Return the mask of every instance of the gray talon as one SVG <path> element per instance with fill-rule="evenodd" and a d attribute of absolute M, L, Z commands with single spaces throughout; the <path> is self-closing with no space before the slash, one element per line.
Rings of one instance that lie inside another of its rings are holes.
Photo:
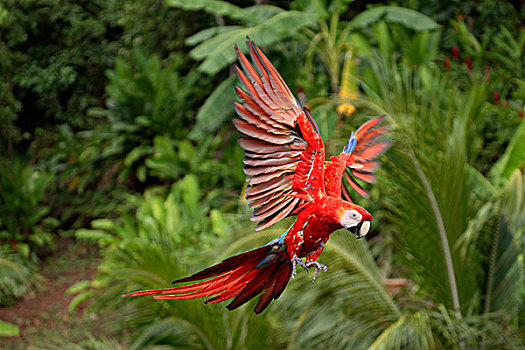
<path fill-rule="evenodd" d="M 294 257 L 292 260 L 292 266 L 293 264 L 292 273 L 292 279 L 295 279 L 296 271 L 296 265 L 298 265 L 302 267 L 307 273 L 308 271 L 307 265 L 305 265 L 302 259 L 296 256 L 294 256 Z"/>
<path fill-rule="evenodd" d="M 314 275 L 312 279 L 312 283 L 314 283 L 319 274 L 320 270 L 322 270 L 326 272 L 328 269 L 328 267 L 327 266 L 315 261 L 310 261 L 306 263 L 306 267 L 314 267 L 315 269 Z"/>

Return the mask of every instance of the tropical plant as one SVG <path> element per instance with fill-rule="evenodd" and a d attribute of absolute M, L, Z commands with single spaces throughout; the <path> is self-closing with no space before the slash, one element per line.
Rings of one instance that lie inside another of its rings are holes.
<path fill-rule="evenodd" d="M 490 348 L 519 348 L 525 345 L 517 332 L 523 312 L 523 281 L 524 277 L 522 236 L 525 214 L 523 176 L 518 167 L 525 162 L 523 125 L 518 129 L 505 154 L 493 169 L 492 179 L 488 179 L 467 164 L 467 135 L 480 107 L 485 102 L 478 96 L 483 87 L 473 87 L 471 91 L 462 92 L 441 77 L 436 69 L 421 70 L 379 59 L 373 69 L 383 83 L 379 91 L 368 90 L 360 106 L 376 113 L 389 113 L 393 130 L 390 136 L 397 142 L 385 157 L 384 171 L 379 181 L 380 201 L 385 207 L 380 214 L 396 240 L 393 267 L 387 276 L 383 274 L 366 242 L 356 240 L 344 232 L 335 233 L 329 242 L 321 259 L 331 262 L 329 271 L 321 276 L 312 288 L 310 279 L 300 276 L 291 283 L 282 299 L 270 306 L 269 312 L 277 314 L 284 328 L 278 334 L 281 343 L 293 348 L 314 347 L 372 349 L 485 347 Z M 271 238 L 277 233 L 244 235 L 238 244 L 232 245 L 229 253 Z M 404 287 L 392 293 L 385 286 L 389 283 L 384 277 L 406 277 Z"/>
<path fill-rule="evenodd" d="M 9 169 L 9 171 L 2 171 L 0 175 L 0 239 L 11 243 L 25 258 L 30 256 L 30 246 L 50 244 L 53 236 L 51 232 L 58 224 L 57 220 L 49 216 L 50 206 L 44 203 L 44 197 L 55 179 L 53 174 L 38 170 L 30 166 L 25 166 L 20 160 L 8 161 L 0 158 L 2 169 Z"/>
<path fill-rule="evenodd" d="M 485 88 L 484 96 L 480 96 L 487 103 L 478 111 L 480 117 L 476 126 L 480 131 L 473 133 L 469 140 L 468 161 L 485 175 L 490 171 L 490 167 L 496 158 L 504 152 L 509 141 L 522 118 L 525 100 L 523 72 L 524 72 L 523 47 L 525 40 L 525 34 L 513 35 L 507 27 L 500 26 L 498 32 L 493 35 L 486 35 L 480 39 L 474 35 L 463 20 L 451 21 L 456 32 L 451 36 L 455 43 L 451 58 L 448 54 L 443 55 L 444 64 L 443 69 L 444 74 L 457 85 L 463 89 L 467 89 L 473 84 L 477 84 Z"/>
<path fill-rule="evenodd" d="M 303 31 L 307 38 L 308 45 L 307 58 L 311 62 L 314 54 L 323 62 L 330 79 L 332 93 L 338 93 L 339 87 L 340 74 L 344 56 L 347 51 L 356 51 L 362 56 L 371 55 L 373 46 L 377 45 L 382 53 L 388 58 L 396 52 L 411 64 L 431 61 L 437 49 L 439 25 L 430 18 L 422 14 L 407 8 L 392 6 L 378 6 L 362 12 L 350 21 L 340 22 L 341 14 L 345 11 L 348 5 L 348 1 L 334 1 L 326 5 L 319 1 L 313 1 L 306 7 L 305 11 L 317 13 L 319 18 L 315 29 L 305 28 Z"/>
<path fill-rule="evenodd" d="M 154 154 L 146 159 L 145 163 L 149 170 L 151 175 L 164 179 L 175 181 L 188 173 L 195 174 L 206 188 L 217 188 L 217 186 L 224 188 L 225 192 L 230 188 L 239 188 L 244 180 L 243 165 L 242 161 L 243 157 L 242 150 L 234 144 L 225 144 L 224 140 L 228 138 L 228 133 L 220 132 L 216 135 L 209 135 L 201 138 L 195 147 L 189 140 L 176 141 L 164 136 L 158 136 L 154 138 Z"/>
<path fill-rule="evenodd" d="M 41 287 L 44 278 L 36 272 L 37 268 L 36 259 L 33 255 L 30 259 L 22 257 L 11 249 L 4 245 L 5 246 L 0 246 L 0 305 L 8 305 L 13 303 L 16 299 L 21 297 L 31 289 Z"/>
<path fill-rule="evenodd" d="M 90 147 L 95 158 L 110 159 L 114 162 L 121 161 L 124 170 L 131 170 L 136 173 L 139 180 L 145 181 L 147 173 L 146 168 L 143 163 L 144 156 L 152 152 L 152 138 L 157 135 L 165 135 L 177 138 L 184 138 L 186 131 L 185 126 L 188 121 L 191 103 L 190 94 L 193 95 L 194 86 L 198 78 L 197 72 L 190 72 L 186 77 L 181 77 L 177 71 L 180 61 L 174 60 L 170 66 L 163 67 L 160 58 L 155 55 L 148 56 L 142 49 L 136 48 L 135 54 L 136 69 L 121 58 L 117 58 L 115 62 L 115 69 L 107 71 L 109 82 L 106 88 L 107 94 L 106 109 L 93 108 L 88 112 L 92 116 L 107 118 L 107 123 L 101 123 L 92 130 L 79 132 L 79 136 L 91 139 L 92 143 Z M 102 143 L 104 147 L 101 152 L 96 151 Z"/>
<path fill-rule="evenodd" d="M 478 96 L 483 87 L 475 86 L 463 93 L 433 71 L 429 77 L 423 69 L 418 72 L 401 65 L 378 61 L 375 70 L 383 83 L 378 91 L 369 91 L 364 103 L 377 113 L 388 113 L 395 128 L 392 136 L 397 140 L 403 140 L 390 153 L 385 164 L 385 179 L 380 184 L 381 193 L 388 199 L 385 203 L 392 229 L 399 243 L 398 249 L 405 275 L 417 285 L 417 292 L 414 296 L 444 307 L 458 325 L 472 322 L 480 324 L 511 324 L 511 318 L 517 315 L 523 306 L 520 298 L 523 279 L 522 255 L 523 251 L 520 233 L 523 228 L 523 219 L 517 219 L 517 212 L 523 213 L 523 191 L 520 186 L 521 173 L 516 168 L 525 161 L 523 150 L 517 151 L 514 145 L 523 142 L 522 127 L 518 130 L 506 156 L 501 161 L 506 165 L 496 165 L 494 169 L 505 168 L 506 179 L 495 175 L 495 182 L 506 182 L 510 174 L 514 173 L 512 180 L 502 188 L 510 186 L 513 190 L 487 192 L 487 180 L 480 174 L 474 172 L 467 162 L 467 146 L 468 134 L 477 117 L 477 113 L 484 101 Z M 464 337 L 466 343 L 517 341 L 511 336 L 503 340 L 495 334 L 476 335 L 467 330 L 464 335 L 458 328 L 454 336 Z M 397 342 L 402 336 L 387 329 L 384 337 L 380 336 L 377 341 L 395 336 Z M 509 209 L 498 208 L 502 200 L 513 205 Z M 436 339 L 447 335 L 440 332 L 431 336 Z M 508 200 L 502 193 L 512 193 L 513 200 Z M 475 241 L 479 244 L 467 244 L 468 248 L 459 249 L 464 244 Z M 450 340 L 440 339 L 441 344 L 450 344 Z M 505 301 L 513 302 L 512 311 Z M 420 328 L 427 334 L 429 329 Z M 468 239 L 474 235 L 479 239 Z"/>
<path fill-rule="evenodd" d="M 160 303 L 151 299 L 121 299 L 121 294 L 127 291 L 143 288 L 156 288 L 168 285 L 171 280 L 185 273 L 189 267 L 215 257 L 216 241 L 222 241 L 229 236 L 236 226 L 233 220 L 220 211 L 211 207 L 216 194 L 210 193 L 203 198 L 195 175 L 187 175 L 184 179 L 175 184 L 167 196 L 155 194 L 153 190 L 146 192 L 135 216 L 125 215 L 121 223 L 116 223 L 103 219 L 93 221 L 91 230 L 77 230 L 77 238 L 96 240 L 105 249 L 104 260 L 99 269 L 100 273 L 93 282 L 82 282 L 70 288 L 71 293 L 83 292 L 72 301 L 72 307 L 92 296 L 97 295 L 96 305 L 103 309 L 111 308 L 115 312 L 122 312 L 123 325 L 134 331 L 131 348 L 142 348 L 155 345 L 168 345 L 187 348 L 261 348 L 271 345 L 273 340 L 269 337 L 271 326 L 266 320 L 255 317 L 248 309 L 238 313 L 229 313 L 219 306 L 209 308 L 198 302 Z"/>

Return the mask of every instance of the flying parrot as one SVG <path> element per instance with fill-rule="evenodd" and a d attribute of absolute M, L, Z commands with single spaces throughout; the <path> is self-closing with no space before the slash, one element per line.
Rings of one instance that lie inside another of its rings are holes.
<path fill-rule="evenodd" d="M 181 300 L 209 297 L 204 303 L 211 304 L 233 299 L 226 307 L 230 310 L 235 309 L 262 293 L 254 310 L 256 314 L 265 310 L 272 300 L 279 298 L 291 278 L 295 278 L 297 264 L 305 270 L 314 268 L 313 283 L 321 270 L 327 271 L 327 267 L 316 261 L 330 236 L 336 230 L 344 228 L 360 238 L 368 233 L 372 216 L 368 211 L 352 202 L 343 178 L 360 196 L 368 197 L 367 191 L 357 183 L 355 179 L 370 183 L 376 180 L 375 172 L 381 164 L 375 159 L 389 148 L 391 142 L 378 139 L 387 129 L 379 126 L 384 116 L 367 121 L 353 133 L 341 153 L 325 162 L 325 148 L 316 122 L 307 109 L 301 106 L 273 65 L 257 46 L 248 39 L 247 43 L 252 65 L 238 47 L 235 48 L 242 68 L 234 67 L 243 88 L 236 86 L 235 91 L 242 102 L 234 101 L 234 107 L 239 119 L 232 120 L 235 126 L 244 136 L 238 140 L 245 153 L 244 161 L 248 184 L 245 196 L 254 210 L 251 220 L 258 222 L 256 230 L 262 230 L 289 216 L 297 216 L 293 225 L 279 237 L 261 247 L 234 256 L 190 276 L 173 281 L 173 283 L 195 282 L 184 286 L 135 292 L 124 296 L 154 295 L 155 299 Z"/>

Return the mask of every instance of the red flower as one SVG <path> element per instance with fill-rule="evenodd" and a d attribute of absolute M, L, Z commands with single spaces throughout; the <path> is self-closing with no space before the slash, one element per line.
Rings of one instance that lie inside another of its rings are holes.
<path fill-rule="evenodd" d="M 522 108 L 520 108 L 519 111 L 519 118 L 522 119 L 524 118 L 524 112 Z"/>
<path fill-rule="evenodd" d="M 467 69 L 470 72 L 472 69 L 472 64 L 471 57 L 467 55 L 465 61 Z"/>
<path fill-rule="evenodd" d="M 500 103 L 500 95 L 499 91 L 495 90 L 493 94 L 494 103 L 497 105 L 501 104 Z"/>
<path fill-rule="evenodd" d="M 459 62 L 460 59 L 459 54 L 459 49 L 457 45 L 454 45 L 452 48 L 452 54 L 455 60 Z"/>
<path fill-rule="evenodd" d="M 445 56 L 444 61 L 444 66 L 445 70 L 450 70 L 450 58 L 447 56 Z"/>

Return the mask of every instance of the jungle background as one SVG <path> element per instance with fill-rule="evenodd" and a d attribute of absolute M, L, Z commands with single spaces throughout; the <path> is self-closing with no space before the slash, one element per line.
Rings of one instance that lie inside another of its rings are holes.
<path fill-rule="evenodd" d="M 261 1 L 181 0 L 3 0 L 0 4 L 0 304 L 0 347 L 18 349 L 269 349 L 406 349 L 525 348 L 524 267 L 525 190 L 524 186 L 525 136 L 524 109 L 525 97 L 525 6 L 521 1 L 457 0 L 356 1 L 332 0 Z M 370 198 L 352 197 L 374 215 L 371 234 L 359 241 L 345 231 L 335 232 L 319 260 L 330 267 L 312 286 L 311 275 L 301 272 L 263 314 L 254 316 L 252 303 L 230 313 L 221 305 L 204 306 L 201 300 L 170 302 L 147 298 L 121 299 L 120 294 L 137 290 L 170 286 L 170 281 L 275 238 L 291 224 L 290 220 L 256 233 L 244 195 L 243 155 L 233 123 L 235 43 L 244 50 L 247 35 L 263 49 L 301 102 L 311 110 L 318 123 L 329 154 L 338 154 L 354 128 L 375 115 L 386 114 L 393 146 L 383 157 L 377 184 L 363 184 L 371 192 Z"/>

